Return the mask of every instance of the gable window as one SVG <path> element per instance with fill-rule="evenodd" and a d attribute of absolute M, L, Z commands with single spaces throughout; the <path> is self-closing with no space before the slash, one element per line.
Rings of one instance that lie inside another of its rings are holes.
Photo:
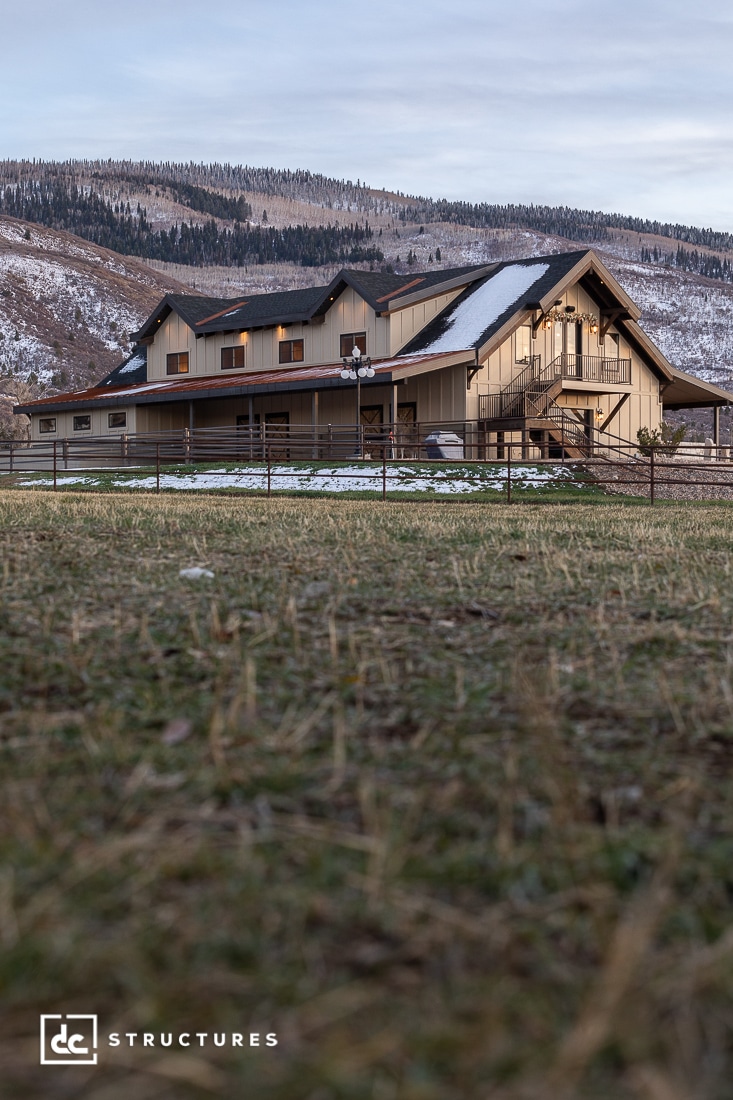
<path fill-rule="evenodd" d="M 234 346 L 221 348 L 221 370 L 231 370 L 236 369 L 243 370 L 245 365 L 245 349 L 243 344 Z"/>
<path fill-rule="evenodd" d="M 126 412 L 114 412 L 108 414 L 108 428 L 125 428 L 127 425 L 127 416 Z"/>
<path fill-rule="evenodd" d="M 279 341 L 279 363 L 303 362 L 304 358 L 304 339 L 287 340 Z"/>
<path fill-rule="evenodd" d="M 519 363 L 528 363 L 530 358 L 531 348 L 531 325 L 523 325 L 516 331 L 516 339 L 515 360 Z"/>
<path fill-rule="evenodd" d="M 43 434 L 54 433 L 56 432 L 56 417 L 52 418 L 43 418 L 39 419 L 39 433 Z"/>
<path fill-rule="evenodd" d="M 91 414 L 85 414 L 83 415 L 75 415 L 73 418 L 73 431 L 84 431 L 91 430 Z"/>
<path fill-rule="evenodd" d="M 189 352 L 180 352 L 167 354 L 166 359 L 166 374 L 170 375 L 185 374 L 189 373 Z"/>
<path fill-rule="evenodd" d="M 340 337 L 340 358 L 351 358 L 354 347 L 357 347 L 364 356 L 367 352 L 366 337 L 366 332 L 342 334 Z"/>

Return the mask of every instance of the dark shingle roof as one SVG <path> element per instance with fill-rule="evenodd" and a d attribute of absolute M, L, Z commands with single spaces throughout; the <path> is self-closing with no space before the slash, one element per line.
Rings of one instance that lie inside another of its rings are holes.
<path fill-rule="evenodd" d="M 461 349 L 468 347 L 481 348 L 494 333 L 499 331 L 514 314 L 526 310 L 530 304 L 536 304 L 542 299 L 588 254 L 588 249 L 573 252 L 500 263 L 487 275 L 468 288 L 400 350 L 400 354 L 412 354 L 427 350 L 450 331 L 471 298 L 503 271 L 509 268 L 538 266 L 543 265 L 547 268 L 534 282 L 497 316 L 491 318 L 484 329 L 467 343 L 461 345 Z"/>
<path fill-rule="evenodd" d="M 194 295 L 167 295 L 135 337 L 141 340 L 153 336 L 159 322 L 173 310 L 195 331 L 202 334 L 249 329 L 282 323 L 306 321 L 328 309 L 332 301 L 348 286 L 353 286 L 375 310 L 379 311 L 402 292 L 411 294 L 432 288 L 464 276 L 467 281 L 485 272 L 487 265 L 470 265 L 464 267 L 398 275 L 376 272 L 342 270 L 329 285 L 252 295 L 243 294 L 235 298 L 217 298 Z"/>
<path fill-rule="evenodd" d="M 97 384 L 96 388 L 101 388 L 127 386 L 147 382 L 147 347 L 138 345 L 124 361 Z"/>

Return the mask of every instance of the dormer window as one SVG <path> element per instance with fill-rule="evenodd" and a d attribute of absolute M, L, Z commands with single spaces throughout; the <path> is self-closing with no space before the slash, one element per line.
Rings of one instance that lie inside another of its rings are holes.
<path fill-rule="evenodd" d="M 366 331 L 354 333 L 342 334 L 340 337 L 340 358 L 351 358 L 354 347 L 359 349 L 362 355 L 367 355 Z"/>
<path fill-rule="evenodd" d="M 178 353 L 171 353 L 166 356 L 166 374 L 170 375 L 185 374 L 189 373 L 189 352 L 182 352 Z"/>

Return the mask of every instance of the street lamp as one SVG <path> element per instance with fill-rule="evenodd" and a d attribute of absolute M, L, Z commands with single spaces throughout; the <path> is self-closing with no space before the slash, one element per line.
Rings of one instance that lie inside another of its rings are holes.
<path fill-rule="evenodd" d="M 355 345 L 350 357 L 342 357 L 341 379 L 346 380 L 355 380 L 357 384 L 356 407 L 357 444 L 359 457 L 363 456 L 362 428 L 360 419 L 361 401 L 360 391 L 362 379 L 374 377 L 375 372 L 371 365 L 371 358 L 362 356 L 362 351 Z"/>

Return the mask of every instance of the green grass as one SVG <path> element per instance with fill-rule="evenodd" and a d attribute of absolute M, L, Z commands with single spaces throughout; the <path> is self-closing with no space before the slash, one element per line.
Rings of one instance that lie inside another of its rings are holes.
<path fill-rule="evenodd" d="M 21 492 L 0 493 L 3 629 L 0 638 L 0 1096 L 114 1100 L 219 1096 L 279 1100 L 527 1100 L 548 1097 L 729 1100 L 733 1078 L 733 785 L 733 601 L 729 505 L 481 505 Z M 99 1068 L 40 1067 L 36 1037 L 40 1012 L 97 1012 L 106 1032 L 278 1032 L 274 1051 L 103 1049 Z M 214 579 L 184 580 L 178 571 L 194 564 L 212 570 Z"/>
<path fill-rule="evenodd" d="M 506 500 L 506 463 L 455 463 L 398 461 L 387 466 L 387 478 L 417 479 L 418 487 L 394 488 L 394 481 L 386 483 L 389 500 L 463 500 L 484 503 Z M 382 498 L 382 463 L 339 460 L 273 462 L 271 495 L 296 498 L 333 497 L 350 500 L 374 500 Z M 255 460 L 242 463 L 231 462 L 178 464 L 161 467 L 161 493 L 195 492 L 221 495 L 262 495 L 266 493 L 267 466 Z M 607 497 L 603 487 L 593 482 L 582 466 L 551 464 L 553 475 L 546 482 L 532 484 L 532 479 L 544 464 L 514 462 L 511 471 L 512 493 L 518 499 L 529 502 L 576 503 L 600 503 Z M 143 491 L 155 489 L 156 470 L 149 467 L 94 470 L 58 470 L 58 490 L 76 492 L 140 492 L 139 480 L 151 482 Z M 332 489 L 312 486 L 304 489 L 278 487 L 278 477 L 285 470 L 288 474 L 315 475 L 322 471 L 343 471 L 347 476 L 355 468 L 376 481 L 378 488 Z M 1 484 L 6 488 L 50 488 L 53 483 L 53 473 L 46 471 L 5 475 Z M 472 487 L 464 492 L 444 493 L 427 483 L 431 479 L 465 481 Z M 215 488 L 202 483 L 193 490 L 194 479 L 212 474 L 233 476 Z M 256 477 L 237 485 L 236 476 L 244 469 L 256 471 Z M 475 482 L 486 481 L 490 487 L 477 488 Z M 180 481 L 171 485 L 171 476 Z"/>

